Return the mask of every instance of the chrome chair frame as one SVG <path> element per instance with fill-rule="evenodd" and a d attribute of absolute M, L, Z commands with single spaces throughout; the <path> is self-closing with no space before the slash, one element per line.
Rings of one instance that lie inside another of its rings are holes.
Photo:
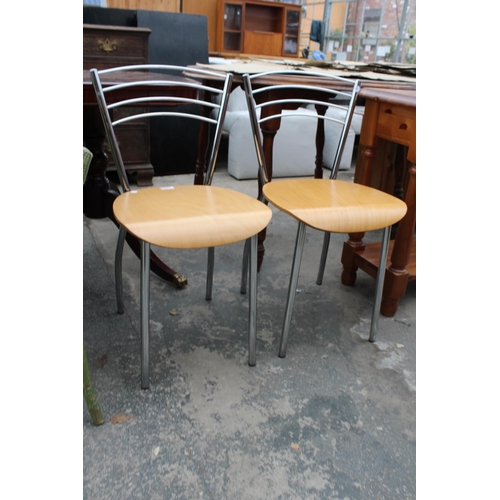
<path fill-rule="evenodd" d="M 90 75 L 96 94 L 97 101 L 114 161 L 116 165 L 121 187 L 124 193 L 131 190 L 115 131 L 117 125 L 136 119 L 154 116 L 181 116 L 207 123 L 215 127 L 212 141 L 206 164 L 203 184 L 208 186 L 212 183 L 226 110 L 233 77 L 231 73 L 222 73 L 204 69 L 171 65 L 153 65 L 149 64 L 120 67 L 102 70 L 90 69 Z M 150 243 L 140 240 L 140 252 L 141 264 L 140 269 L 141 323 L 141 385 L 143 389 L 149 388 L 149 324 L 150 282 Z M 250 251 L 249 339 L 249 365 L 253 366 L 256 362 L 256 329 L 257 265 L 257 234 L 248 239 L 246 245 Z M 196 91 L 196 98 L 164 96 L 134 97 L 107 103 L 107 97 L 114 91 L 129 90 L 139 86 L 181 86 Z M 168 111 L 152 111 L 148 108 L 145 112 L 134 113 L 124 117 L 112 120 L 111 111 L 124 106 L 150 105 L 194 104 L 209 107 L 211 112 L 206 115 Z M 120 225 L 115 255 L 115 281 L 118 313 L 124 313 L 124 306 L 122 276 L 122 264 L 123 250 L 127 232 L 124 226 Z M 109 85 L 102 85 L 101 77 L 115 73 L 129 74 L 136 71 L 152 73 L 151 79 L 132 81 L 125 81 Z M 207 280 L 205 297 L 207 301 L 212 299 L 215 248 L 211 247 L 208 251 Z M 186 81 L 170 81 L 157 78 L 156 72 L 181 73 Z M 210 99 L 205 98 L 210 95 Z"/>
<path fill-rule="evenodd" d="M 317 113 L 316 120 L 331 121 L 342 124 L 342 130 L 330 174 L 330 180 L 336 180 L 349 129 L 360 89 L 358 81 L 312 71 L 271 71 L 252 75 L 246 74 L 243 77 L 244 88 L 251 120 L 252 130 L 259 168 L 259 174 L 263 186 L 269 182 L 260 126 L 266 121 L 278 118 L 285 119 L 290 115 L 279 113 L 264 117 L 262 111 L 265 107 L 292 103 L 299 105 L 320 105 L 345 110 L 345 119 L 342 121 Z M 279 357 L 285 357 L 295 299 L 306 230 L 306 224 L 299 219 L 282 331 L 279 348 Z M 382 244 L 380 254 L 380 263 L 376 280 L 376 291 L 370 327 L 369 341 L 374 342 L 377 333 L 387 257 L 388 253 L 391 226 L 383 228 Z M 256 104 L 256 95 L 267 92 L 269 96 L 274 91 L 291 90 L 302 92 L 319 91 L 334 98 L 331 102 L 302 97 L 283 99 L 270 97 L 264 102 Z M 322 284 L 331 233 L 325 231 L 317 281 L 318 286 Z M 292 75 L 304 78 L 304 82 L 284 83 L 278 77 Z M 244 254 L 241 284 L 241 292 L 244 293 L 246 286 L 246 254 Z M 334 104 L 339 97 L 347 101 L 347 105 Z M 269 83 L 269 77 L 276 77 L 280 83 L 275 84 Z M 261 201 L 268 202 L 263 192 Z M 316 78 L 319 84 L 310 84 Z M 303 114 L 304 117 L 310 118 L 310 114 Z M 260 108 L 261 114 L 256 113 Z"/>

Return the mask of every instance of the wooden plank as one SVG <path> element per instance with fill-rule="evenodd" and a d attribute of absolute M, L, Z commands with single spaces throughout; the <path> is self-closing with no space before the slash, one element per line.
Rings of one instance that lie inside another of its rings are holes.
<path fill-rule="evenodd" d="M 183 0 L 182 5 L 182 12 L 188 14 L 195 14 L 204 15 L 207 17 L 208 39 L 208 48 L 209 52 L 216 52 L 216 44 L 217 8 L 217 0 Z"/>
<path fill-rule="evenodd" d="M 116 8 L 136 10 L 138 9 L 169 12 L 180 12 L 180 0 L 107 0 L 107 8 Z"/>

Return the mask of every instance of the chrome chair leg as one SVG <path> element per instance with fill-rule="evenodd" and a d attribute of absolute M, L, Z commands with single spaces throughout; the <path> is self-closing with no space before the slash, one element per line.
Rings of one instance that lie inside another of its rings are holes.
<path fill-rule="evenodd" d="M 257 234 L 248 239 L 249 255 L 249 332 L 248 336 L 249 348 L 249 360 L 248 362 L 250 366 L 255 366 L 256 362 L 256 333 L 257 311 Z"/>
<path fill-rule="evenodd" d="M 123 251 L 126 235 L 126 229 L 122 226 L 120 226 L 115 254 L 115 285 L 116 289 L 117 311 L 118 314 L 123 314 L 124 312 L 123 285 L 122 274 L 122 269 Z"/>
<path fill-rule="evenodd" d="M 214 247 L 210 247 L 208 250 L 207 276 L 206 287 L 206 300 L 210 301 L 212 298 L 213 279 L 214 271 L 214 265 L 215 251 Z"/>
<path fill-rule="evenodd" d="M 248 269 L 249 263 L 248 263 L 250 247 L 251 243 L 251 239 L 247 239 L 245 242 L 243 255 L 242 266 L 241 282 L 240 291 L 241 294 L 246 294 L 247 283 L 248 273 Z"/>
<path fill-rule="evenodd" d="M 320 260 L 320 264 L 316 283 L 321 286 L 323 278 L 329 246 L 331 233 L 325 231 L 322 252 Z"/>
<path fill-rule="evenodd" d="M 378 272 L 377 272 L 375 300 L 372 315 L 369 339 L 370 342 L 375 342 L 375 338 L 377 331 L 384 284 L 385 278 L 386 265 L 388 254 L 391 226 L 384 228 L 382 239 Z"/>
<path fill-rule="evenodd" d="M 141 310 L 140 314 L 141 324 L 141 386 L 144 390 L 149 388 L 149 319 L 150 297 L 150 243 L 141 240 L 140 244 L 141 262 L 140 285 L 140 297 Z"/>
<path fill-rule="evenodd" d="M 302 255 L 305 239 L 305 234 L 306 226 L 301 222 L 299 222 L 294 253 L 289 287 L 286 307 L 282 333 L 280 342 L 279 353 L 279 357 L 286 357 L 286 352 L 287 344 L 290 327 L 298 280 Z"/>

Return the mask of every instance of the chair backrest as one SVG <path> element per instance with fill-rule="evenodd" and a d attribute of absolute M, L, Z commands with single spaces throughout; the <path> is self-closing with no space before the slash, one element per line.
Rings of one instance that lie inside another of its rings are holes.
<path fill-rule="evenodd" d="M 231 73 L 223 73 L 191 67 L 168 65 L 147 65 L 126 66 L 102 70 L 91 69 L 90 74 L 107 137 L 123 190 L 129 191 L 130 187 L 116 131 L 124 124 L 153 117 L 174 117 L 200 122 L 198 144 L 202 151 L 204 167 L 204 184 L 211 184 L 221 138 L 222 128 L 233 77 Z"/>
<path fill-rule="evenodd" d="M 252 130 L 259 166 L 259 173 L 262 183 L 268 183 L 267 169 L 261 133 L 261 129 L 266 127 L 266 123 L 270 124 L 272 120 L 279 120 L 300 116 L 311 121 L 311 126 L 316 126 L 316 146 L 322 148 L 325 140 L 325 122 L 332 122 L 340 125 L 341 130 L 331 171 L 330 178 L 336 178 L 350 126 L 359 90 L 358 81 L 318 72 L 308 71 L 298 71 L 282 70 L 243 76 L 244 88 L 251 120 Z M 282 111 L 296 109 L 293 113 Z M 322 149 L 317 151 L 322 159 Z"/>

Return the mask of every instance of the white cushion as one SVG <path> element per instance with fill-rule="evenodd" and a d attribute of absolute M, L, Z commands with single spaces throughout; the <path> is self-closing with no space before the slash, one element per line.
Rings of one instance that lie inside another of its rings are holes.
<path fill-rule="evenodd" d="M 247 111 L 247 104 L 244 90 L 240 86 L 234 88 L 231 93 L 229 98 L 227 110 L 228 112 L 241 111 Z"/>
<path fill-rule="evenodd" d="M 316 125 L 315 111 L 303 108 L 299 110 L 287 110 L 283 113 L 293 116 L 282 119 L 280 128 L 275 137 L 273 147 L 273 177 L 310 176 L 314 175 L 316 151 L 315 143 Z M 228 153 L 228 173 L 237 179 L 252 179 L 257 178 L 258 166 L 244 90 L 238 87 L 232 91 L 228 104 L 228 108 L 223 126 L 223 130 L 229 134 Z M 337 138 L 325 141 L 325 145 L 323 153 L 323 163 L 327 168 L 331 168 L 340 133 L 341 125 L 325 121 L 325 133 L 327 137 L 331 134 Z M 358 115 L 355 122 L 355 117 L 349 131 L 340 166 L 341 171 L 350 169 L 354 145 L 355 131 L 360 125 L 362 118 Z M 311 118 L 296 115 L 300 113 L 310 114 Z M 328 111 L 329 114 L 336 112 Z"/>
<path fill-rule="evenodd" d="M 356 106 L 354 112 L 351 123 L 351 127 L 356 135 L 360 135 L 364 112 L 366 107 L 362 106 Z"/>

